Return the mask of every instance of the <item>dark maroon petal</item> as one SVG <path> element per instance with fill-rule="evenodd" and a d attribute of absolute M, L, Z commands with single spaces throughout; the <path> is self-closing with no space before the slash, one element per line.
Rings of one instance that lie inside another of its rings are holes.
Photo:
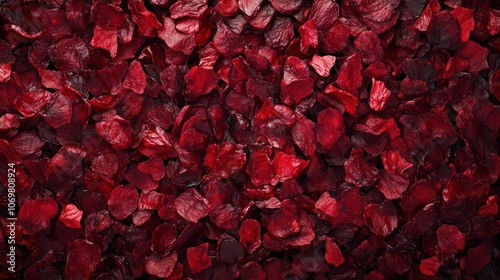
<path fill-rule="evenodd" d="M 430 43 L 437 47 L 452 50 L 456 50 L 460 45 L 462 41 L 461 36 L 462 29 L 457 19 L 452 15 L 448 12 L 444 11 L 433 16 L 432 20 L 430 23 L 429 29 L 427 32 L 427 36 Z"/>
<path fill-rule="evenodd" d="M 65 273 L 66 277 L 73 279 L 93 279 L 91 277 L 96 269 L 100 261 L 102 252 L 101 248 L 97 245 L 87 240 L 79 239 L 74 241 L 72 245 L 68 250 L 67 260 L 67 264 L 65 269 Z"/>

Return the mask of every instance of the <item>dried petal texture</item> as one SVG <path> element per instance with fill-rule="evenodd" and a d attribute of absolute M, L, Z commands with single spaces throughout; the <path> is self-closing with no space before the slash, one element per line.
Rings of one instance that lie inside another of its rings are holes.
<path fill-rule="evenodd" d="M 70 248 L 68 249 L 67 260 L 67 264 L 65 268 L 65 274 L 68 279 L 85 280 L 92 279 L 92 277 L 97 268 L 97 266 L 100 262 L 102 250 L 98 245 L 91 242 L 87 240 L 79 239 L 74 241 Z"/>
<path fill-rule="evenodd" d="M 152 247 L 155 253 L 160 255 L 164 255 L 168 253 L 172 249 L 173 245 L 176 240 L 177 236 L 177 229 L 169 223 L 165 222 L 156 227 L 152 233 L 151 239 Z"/>
<path fill-rule="evenodd" d="M 268 151 L 262 150 L 257 150 L 251 154 L 249 162 L 247 166 L 246 171 L 250 178 L 252 183 L 256 186 L 262 186 L 260 185 L 270 184 L 274 185 L 278 182 L 274 174 L 273 169 L 269 155 Z"/>
<path fill-rule="evenodd" d="M 473 274 L 481 272 L 486 265 L 492 260 L 491 253 L 491 245 L 484 243 L 467 251 L 467 255 L 466 264 L 464 268 L 464 273 L 469 274 Z"/>
<path fill-rule="evenodd" d="M 0 66 L 0 83 L 3 82 L 7 81 L 9 79 L 12 72 L 12 69 L 11 64 L 3 64 L 1 65 Z"/>
<path fill-rule="evenodd" d="M 438 245 L 442 252 L 446 254 L 452 254 L 456 253 L 464 248 L 465 244 L 466 235 L 459 230 L 459 228 L 453 225 L 444 224 L 437 229 L 436 233 L 437 237 Z"/>
<path fill-rule="evenodd" d="M 189 55 L 193 50 L 195 46 L 195 38 L 193 34 L 187 34 L 180 32 L 176 30 L 174 20 L 168 17 L 163 17 L 163 26 L 158 31 L 158 37 L 166 43 L 168 47 L 175 51 L 185 53 L 183 54 Z"/>
<path fill-rule="evenodd" d="M 96 132 L 112 145 L 117 150 L 129 148 L 132 144 L 134 140 L 133 138 L 134 132 L 131 127 L 129 121 L 115 115 L 115 116 L 109 118 L 97 123 L 95 126 Z"/>
<path fill-rule="evenodd" d="M 286 59 L 285 66 L 283 76 L 281 83 L 281 98 L 284 103 L 288 105 L 293 105 L 297 104 L 301 101 L 309 96 L 313 93 L 314 80 L 310 77 L 310 72 L 307 66 L 303 61 L 296 57 L 291 56 Z"/>
<path fill-rule="evenodd" d="M 199 18 L 205 11 L 208 7 L 206 0 L 181 0 L 176 2 L 169 8 L 172 18 L 176 19 L 180 18 L 185 17 Z"/>
<path fill-rule="evenodd" d="M 361 72 L 362 70 L 361 57 L 359 54 L 353 54 L 347 58 L 347 59 L 343 64 L 340 69 L 338 74 L 338 78 L 337 82 L 340 88 L 350 93 L 355 96 L 358 96 L 358 91 L 361 86 L 362 82 L 362 77 Z"/>
<path fill-rule="evenodd" d="M 381 155 L 383 165 L 385 170 L 390 173 L 395 174 L 401 175 L 405 171 L 412 167 L 414 165 L 413 164 L 406 161 L 398 152 L 394 151 L 384 151 Z"/>
<path fill-rule="evenodd" d="M 261 246 L 261 228 L 260 224 L 257 220 L 251 219 L 245 219 L 242 223 L 240 228 L 238 232 L 240 237 L 240 244 L 246 249 L 247 253 L 251 254 Z"/>
<path fill-rule="evenodd" d="M 151 158 L 158 156 L 164 160 L 171 158 L 177 157 L 177 153 L 174 148 L 174 144 L 169 135 L 163 130 L 157 126 L 150 126 L 144 133 L 142 139 L 138 148 L 141 154 Z"/>
<path fill-rule="evenodd" d="M 256 14 L 259 10 L 260 6 L 263 1 L 261 0 L 239 0 L 237 1 L 238 5 L 238 8 L 245 14 L 250 17 L 252 17 L 256 15 Z"/>
<path fill-rule="evenodd" d="M 387 199 L 391 200 L 400 198 L 403 193 L 407 190 L 409 183 L 409 179 L 399 175 L 386 172 L 380 172 L 379 174 L 380 182 L 376 186 L 384 195 Z"/>
<path fill-rule="evenodd" d="M 452 15 L 456 17 L 460 25 L 461 29 L 461 38 L 462 42 L 465 42 L 469 40 L 470 32 L 474 30 L 475 24 L 473 13 L 474 11 L 471 9 L 465 8 L 460 6 L 455 8 L 449 13 Z"/>
<path fill-rule="evenodd" d="M 495 9 L 491 9 L 489 10 L 488 25 L 488 29 L 489 33 L 493 36 L 499 33 L 500 31 L 500 11 Z"/>
<path fill-rule="evenodd" d="M 223 263 L 230 264 L 235 263 L 243 259 L 245 255 L 245 251 L 238 241 L 231 236 L 224 234 L 219 241 L 217 250 L 217 254 L 218 260 Z"/>
<path fill-rule="evenodd" d="M 391 95 L 391 94 L 390 90 L 388 90 L 383 82 L 378 80 L 372 79 L 372 87 L 370 93 L 370 102 L 369 104 L 372 109 L 376 111 L 380 111 L 384 109 Z"/>
<path fill-rule="evenodd" d="M 261 8 L 258 12 L 255 17 L 254 17 L 249 20 L 250 25 L 257 30 L 265 30 L 268 26 L 273 18 L 275 11 L 276 13 L 275 9 L 269 4 L 262 6 Z"/>
<path fill-rule="evenodd" d="M 487 200 L 485 205 L 481 206 L 478 210 L 478 214 L 481 216 L 485 217 L 486 216 L 493 216 L 497 215 L 499 210 L 498 205 L 498 195 L 493 195 L 495 196 L 489 196 Z"/>
<path fill-rule="evenodd" d="M 10 143 L 12 147 L 20 158 L 24 159 L 29 157 L 32 155 L 39 155 L 42 148 L 45 144 L 38 136 L 36 132 L 32 131 L 25 131 L 27 132 L 22 132 L 12 139 Z"/>
<path fill-rule="evenodd" d="M 427 37 L 430 43 L 436 47 L 451 50 L 456 50 L 460 45 L 462 41 L 461 36 L 462 30 L 458 21 L 455 17 L 448 12 L 444 11 L 433 16 L 433 17 L 427 32 Z"/>
<path fill-rule="evenodd" d="M 246 163 L 246 155 L 242 148 L 243 146 L 225 142 L 221 146 L 214 144 L 209 145 L 207 151 L 205 158 L 205 164 L 211 171 L 213 175 L 224 178 L 228 178 L 232 175 L 236 173 L 244 167 Z"/>
<path fill-rule="evenodd" d="M 384 56 L 384 51 L 381 45 L 381 41 L 377 34 L 373 31 L 369 30 L 370 31 L 363 31 L 354 41 L 354 45 L 358 52 L 362 57 L 362 62 L 369 64 L 376 62 L 378 62 L 382 60 Z"/>
<path fill-rule="evenodd" d="M 173 252 L 168 255 L 164 256 L 155 255 L 147 256 L 145 259 L 145 271 L 149 274 L 160 278 L 164 278 L 168 277 L 172 274 L 177 263 L 178 258 L 178 254 L 175 252 Z"/>
<path fill-rule="evenodd" d="M 223 22 L 219 22 L 217 25 L 217 30 L 214 36 L 213 40 L 214 46 L 218 52 L 227 57 L 231 57 L 236 55 L 242 52 L 244 48 L 244 43 L 239 35 L 235 33 Z"/>
<path fill-rule="evenodd" d="M 38 199 L 30 200 L 23 204 L 20 208 L 18 216 L 19 223 L 23 229 L 23 232 L 28 235 L 34 235 L 40 232 L 46 232 L 49 228 L 51 224 L 50 220 L 56 216 L 58 212 L 58 206 L 55 200 L 51 198 L 42 198 Z"/>
<path fill-rule="evenodd" d="M 129 216 L 137 209 L 138 205 L 139 198 L 139 194 L 136 188 L 130 185 L 126 186 L 118 186 L 114 188 L 110 195 L 108 202 L 108 210 L 116 219 L 121 220 L 125 219 Z"/>
<path fill-rule="evenodd" d="M 370 204 L 366 206 L 363 215 L 365 223 L 372 232 L 380 236 L 385 237 L 394 231 L 398 224 L 398 220 L 397 211 L 391 201 L 386 201 L 381 204 Z"/>
<path fill-rule="evenodd" d="M 300 49 L 302 53 L 306 54 L 313 50 L 317 48 L 318 44 L 318 32 L 317 27 L 314 21 L 310 20 L 300 26 L 298 30 L 301 38 L 300 47 Z"/>
<path fill-rule="evenodd" d="M 329 97 L 333 97 L 336 102 L 340 102 L 343 107 L 344 111 L 352 115 L 353 117 L 356 113 L 356 111 L 358 103 L 358 98 L 350 93 L 346 91 L 339 89 L 336 87 L 332 85 L 328 85 L 325 90 L 325 92 Z"/>
<path fill-rule="evenodd" d="M 80 210 L 73 204 L 66 204 L 62 209 L 61 213 L 58 219 L 63 223 L 69 228 L 81 228 L 81 220 L 83 213 L 84 212 Z"/>
<path fill-rule="evenodd" d="M 69 145 L 61 147 L 61 148 L 45 167 L 45 175 L 48 180 L 51 174 L 59 178 L 63 176 L 69 177 L 73 179 L 81 178 L 83 174 L 83 160 L 87 153 L 81 148 L 77 146 Z"/>
<path fill-rule="evenodd" d="M 159 157 L 155 157 L 147 161 L 139 163 L 138 165 L 138 170 L 143 173 L 151 175 L 152 179 L 155 181 L 160 181 L 165 175 L 165 167 L 163 163 L 163 160 Z"/>
<path fill-rule="evenodd" d="M 337 267 L 341 265 L 345 260 L 338 246 L 335 242 L 335 241 L 330 238 L 326 238 L 325 249 L 326 249 L 325 256 L 325 260 L 329 263 Z"/>
<path fill-rule="evenodd" d="M 153 13 L 146 9 L 145 5 L 143 1 L 136 0 L 132 0 L 127 3 L 128 7 L 132 14 L 132 19 L 137 25 L 140 33 L 145 36 L 149 37 L 153 37 L 156 33 L 156 29 L 162 27 L 162 25 Z"/>
<path fill-rule="evenodd" d="M 298 120 L 292 128 L 292 138 L 294 142 L 299 148 L 306 156 L 310 156 L 314 154 L 316 146 L 316 131 L 315 133 L 316 124 L 312 121 L 308 119 L 304 118 L 305 119 Z"/>
<path fill-rule="evenodd" d="M 25 117 L 29 117 L 34 115 L 40 112 L 45 105 L 53 98 L 53 94 L 47 91 L 41 90 L 30 91 L 25 93 L 19 98 L 14 101 L 14 108 Z"/>
<path fill-rule="evenodd" d="M 72 116 L 72 109 L 73 107 L 70 99 L 61 93 L 57 93 L 51 96 L 53 97 L 49 101 L 45 106 L 44 111 L 42 115 L 44 119 L 48 125 L 54 128 L 58 128 L 62 126 L 71 122 Z"/>
<path fill-rule="evenodd" d="M 334 1 L 330 0 L 314 0 L 311 8 L 310 13 L 309 19 L 315 22 L 318 30 L 324 31 L 329 29 L 333 25 L 335 21 L 338 17 L 340 13 L 340 8 L 338 4 Z"/>
<path fill-rule="evenodd" d="M 317 127 L 317 139 L 320 144 L 326 148 L 331 149 L 342 135 L 345 133 L 345 127 L 342 116 L 341 112 L 335 109 L 331 108 L 327 108 L 321 112 L 318 116 Z"/>
<path fill-rule="evenodd" d="M 208 212 L 207 201 L 194 189 L 190 188 L 175 199 L 174 205 L 176 210 L 179 215 L 188 221 L 193 223 L 197 223 L 203 217 L 207 216 Z"/>
<path fill-rule="evenodd" d="M 275 19 L 273 24 L 270 30 L 265 33 L 266 45 L 272 47 L 284 47 L 288 45 L 294 36 L 294 32 L 293 25 L 290 19 L 285 17 L 279 17 Z"/>
<path fill-rule="evenodd" d="M 203 270 L 212 266 L 212 259 L 208 256 L 209 250 L 209 244 L 207 243 L 203 243 L 195 247 L 191 247 L 187 249 L 187 259 L 191 270 L 196 273 L 200 272 Z"/>
<path fill-rule="evenodd" d="M 276 154 L 273 160 L 273 165 L 274 173 L 279 181 L 282 182 L 286 180 L 298 177 L 303 171 L 307 166 L 310 162 L 307 160 L 302 160 L 293 155 L 289 155 L 282 152 L 278 152 L 280 153 Z"/>
<path fill-rule="evenodd" d="M 488 68 L 488 64 L 487 60 L 488 54 L 488 50 L 480 45 L 473 41 L 468 41 L 463 43 L 457 51 L 456 54 L 460 57 L 468 61 L 468 66 L 466 69 L 467 72 L 476 73 L 484 69 Z"/>
<path fill-rule="evenodd" d="M 334 53 L 340 51 L 345 48 L 348 42 L 350 36 L 350 32 L 346 18 L 338 18 L 323 36 L 321 40 L 322 44 L 321 45 L 322 50 L 328 53 Z"/>
<path fill-rule="evenodd" d="M 282 203 L 282 208 L 278 210 L 271 216 L 271 220 L 267 228 L 270 234 L 278 238 L 285 238 L 292 234 L 299 233 L 301 226 L 299 216 L 299 209 L 295 203 L 289 200 L 284 200 Z"/>
<path fill-rule="evenodd" d="M 437 256 L 436 256 L 421 260 L 421 262 L 419 266 L 420 271 L 425 275 L 430 276 L 436 275 L 441 264 L 441 262 Z"/>
<path fill-rule="evenodd" d="M 498 100 L 500 100 L 500 70 L 496 70 L 498 71 L 493 72 L 491 76 L 490 77 L 489 83 L 491 94 Z"/>
<path fill-rule="evenodd" d="M 219 81 L 219 77 L 212 69 L 194 66 L 186 75 L 185 78 L 185 82 L 187 86 L 188 94 L 188 99 L 194 100 L 200 97 L 209 93 L 217 86 L 217 82 Z"/>
<path fill-rule="evenodd" d="M 57 68 L 59 70 L 63 72 L 69 71 L 76 72 L 83 70 L 84 66 L 89 58 L 89 51 L 84 41 L 78 37 L 74 36 L 73 37 L 62 40 L 53 45 L 48 49 L 49 55 Z"/>
<path fill-rule="evenodd" d="M 58 71 L 42 69 L 38 69 L 38 74 L 40 75 L 41 81 L 44 87 L 47 88 L 53 89 L 60 90 L 62 89 L 65 83 L 65 79 L 62 72 Z"/>
<path fill-rule="evenodd" d="M 289 1 L 285 0 L 270 0 L 271 5 L 279 12 L 283 14 L 292 14 L 298 11 L 302 3 L 302 0 L 293 0 Z"/>
<path fill-rule="evenodd" d="M 247 263 L 241 267 L 241 279 L 244 280 L 264 280 L 269 278 L 266 278 L 266 273 L 261 266 L 257 263 L 252 261 L 252 262 Z"/>
<path fill-rule="evenodd" d="M 146 87 L 146 75 L 144 72 L 140 62 L 136 61 L 135 61 L 130 64 L 127 75 L 123 83 L 123 87 L 126 88 L 130 89 L 136 93 L 141 95 L 144 91 Z"/>
<path fill-rule="evenodd" d="M 97 25 L 94 28 L 94 34 L 91 41 L 90 40 L 90 45 L 94 47 L 94 48 L 98 48 L 103 49 L 109 52 L 111 58 L 115 58 L 117 54 L 118 48 L 118 34 L 117 30 L 111 29 L 102 28 Z"/>
<path fill-rule="evenodd" d="M 364 161 L 363 156 L 363 152 L 360 150 L 353 149 L 350 157 L 344 164 L 346 175 L 345 180 L 350 183 L 354 184 L 356 187 L 360 187 L 369 186 L 375 183 L 377 179 L 378 171 L 375 167 Z"/>
<path fill-rule="evenodd" d="M 330 71 L 335 64 L 336 58 L 335 56 L 325 55 L 327 56 L 321 56 L 314 54 L 310 61 L 309 60 L 309 65 L 313 68 L 318 75 L 322 77 L 327 77 L 330 75 Z"/>

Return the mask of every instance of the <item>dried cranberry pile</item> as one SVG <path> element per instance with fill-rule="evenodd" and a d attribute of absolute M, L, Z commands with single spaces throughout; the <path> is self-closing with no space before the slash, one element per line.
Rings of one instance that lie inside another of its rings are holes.
<path fill-rule="evenodd" d="M 0 277 L 15 279 L 215 279 L 269 280 L 290 279 L 500 279 L 499 152 L 500 92 L 500 1 L 492 0 L 2 0 L 0 6 L 0 195 L 7 197 L 7 163 L 16 163 L 17 224 L 16 233 L 16 273 L 7 271 L 8 231 L 3 230 Z M 4 229 L 8 223 L 5 214 L 1 220 Z"/>

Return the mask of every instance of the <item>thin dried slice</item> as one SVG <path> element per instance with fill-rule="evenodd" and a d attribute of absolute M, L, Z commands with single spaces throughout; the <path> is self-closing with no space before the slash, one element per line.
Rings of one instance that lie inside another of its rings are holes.
<path fill-rule="evenodd" d="M 356 187 L 360 187 L 369 186 L 375 183 L 377 179 L 378 171 L 375 167 L 367 163 L 363 158 L 363 153 L 361 150 L 353 149 L 351 153 L 351 157 L 344 163 L 346 174 L 345 180 L 350 183 L 354 184 Z"/>
<path fill-rule="evenodd" d="M 191 188 L 176 198 L 174 204 L 178 214 L 188 221 L 193 223 L 197 223 L 200 219 L 208 215 L 209 209 L 208 211 L 207 203 L 206 199 L 201 196 L 196 190 Z"/>
<path fill-rule="evenodd" d="M 330 149 L 334 147 L 335 144 L 338 140 L 345 132 L 345 128 L 341 112 L 335 109 L 331 108 L 327 108 L 321 112 L 318 116 L 317 129 L 317 139 L 320 144 L 326 148 Z"/>
<path fill-rule="evenodd" d="M 207 243 L 203 243 L 195 247 L 191 247 L 187 249 L 187 258 L 189 266 L 193 272 L 197 273 L 202 271 L 203 270 L 212 266 L 212 259 L 208 256 L 209 250 L 209 244 Z"/>
<path fill-rule="evenodd" d="M 356 53 L 348 57 L 341 67 L 338 74 L 338 78 L 337 82 L 340 88 L 348 92 L 357 97 L 358 95 L 358 91 L 361 86 L 362 82 L 362 72 L 361 55 Z"/>
<path fill-rule="evenodd" d="M 101 259 L 102 250 L 98 245 L 91 242 L 87 240 L 79 239 L 74 241 L 70 248 L 68 250 L 66 267 L 65 268 L 65 275 L 70 279 L 80 279 L 85 280 L 92 279 L 92 275 L 96 270 L 99 263 Z"/>
<path fill-rule="evenodd" d="M 455 225 L 444 224 L 437 229 L 436 233 L 437 237 L 438 245 L 442 252 L 446 254 L 452 254 L 456 253 L 464 248 L 465 244 L 466 235 L 460 231 L 458 227 L 454 226 Z"/>
<path fill-rule="evenodd" d="M 165 256 L 153 255 L 145 257 L 145 271 L 149 274 L 160 278 L 164 278 L 168 277 L 172 274 L 177 263 L 178 255 L 175 251 Z"/>
<path fill-rule="evenodd" d="M 108 209 L 115 218 L 119 220 L 123 220 L 129 216 L 137 209 L 139 200 L 139 194 L 136 188 L 130 185 L 125 186 L 119 186 L 115 187 L 111 193 L 108 202 Z"/>
<path fill-rule="evenodd" d="M 326 250 L 325 255 L 325 260 L 329 263 L 337 267 L 341 265 L 345 260 L 338 246 L 334 241 L 332 238 L 328 238 L 327 237 L 325 246 Z"/>
<path fill-rule="evenodd" d="M 384 109 L 391 95 L 391 91 L 387 89 L 387 88 L 383 82 L 372 78 L 372 87 L 370 93 L 370 102 L 369 104 L 372 109 L 376 111 L 380 111 Z"/>
<path fill-rule="evenodd" d="M 310 61 L 309 60 L 309 65 L 313 68 L 318 75 L 322 77 L 327 77 L 330 75 L 330 71 L 335 64 L 336 58 L 335 56 L 327 55 L 325 56 L 321 56 L 314 54 Z"/>
<path fill-rule="evenodd" d="M 374 233 L 384 238 L 395 230 L 398 224 L 398 212 L 397 210 L 391 201 L 386 201 L 381 204 L 368 204 L 365 208 L 363 215 L 365 223 L 370 229 Z"/>
<path fill-rule="evenodd" d="M 69 228 L 81 228 L 81 220 L 83 213 L 84 212 L 80 210 L 73 204 L 66 204 L 62 209 L 61 213 L 58 219 L 63 223 Z"/>
<path fill-rule="evenodd" d="M 240 228 L 238 232 L 240 237 L 240 242 L 247 252 L 247 253 L 251 254 L 261 246 L 261 228 L 260 224 L 257 220 L 251 219 L 245 219 L 242 223 Z"/>
<path fill-rule="evenodd" d="M 313 92 L 314 81 L 310 75 L 310 72 L 307 66 L 303 61 L 296 57 L 291 56 L 286 59 L 284 69 L 283 78 L 281 82 L 281 93 L 280 95 L 283 102 L 288 105 L 293 105 L 297 104 L 304 99 L 310 96 Z"/>
<path fill-rule="evenodd" d="M 36 199 L 30 200 L 23 204 L 20 208 L 18 216 L 19 223 L 22 228 L 24 233 L 28 235 L 34 235 L 41 232 L 45 232 L 49 229 L 51 225 L 50 221 L 57 215 L 59 209 L 57 204 L 55 200 L 51 198 L 42 198 L 40 199 Z"/>

